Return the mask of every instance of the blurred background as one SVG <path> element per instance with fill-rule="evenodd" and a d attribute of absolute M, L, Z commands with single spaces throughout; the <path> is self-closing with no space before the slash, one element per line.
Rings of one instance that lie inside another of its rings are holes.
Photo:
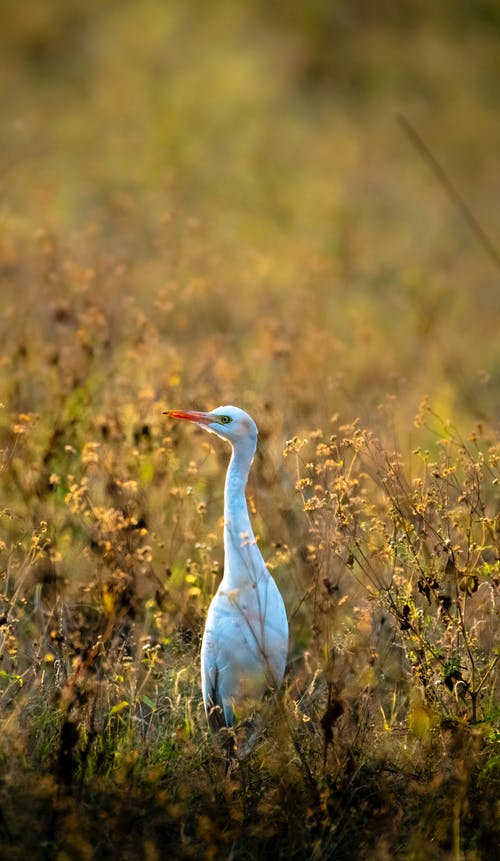
<path fill-rule="evenodd" d="M 3 312 L 2 362 L 14 408 L 22 411 L 54 409 L 55 390 L 64 399 L 85 380 L 88 401 L 102 409 L 117 397 L 135 403 L 142 390 L 144 414 L 160 398 L 172 405 L 210 407 L 235 400 L 258 414 L 269 410 L 281 439 L 305 422 L 325 423 L 334 410 L 379 424 L 380 406 L 390 400 L 396 423 L 406 428 L 424 394 L 444 419 L 488 420 L 499 418 L 500 366 L 498 327 L 500 273 L 396 120 L 402 113 L 419 133 L 494 243 L 500 232 L 500 115 L 498 108 L 500 9 L 493 0 L 389 3 L 290 0 L 286 3 L 178 0 L 29 2 L 2 4 L 0 80 L 3 119 L 0 134 L 0 270 Z"/>

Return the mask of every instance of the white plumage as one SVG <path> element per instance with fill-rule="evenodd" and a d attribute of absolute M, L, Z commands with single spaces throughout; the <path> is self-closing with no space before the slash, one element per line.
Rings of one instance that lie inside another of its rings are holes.
<path fill-rule="evenodd" d="M 169 416 L 188 420 L 232 443 L 232 454 L 226 477 L 224 500 L 224 545 L 225 557 L 223 578 L 209 608 L 202 644 L 201 657 L 203 698 L 210 728 L 213 732 L 224 726 L 230 726 L 246 715 L 267 691 L 276 691 L 282 683 L 288 650 L 288 625 L 283 599 L 265 564 L 256 542 L 249 517 L 245 494 L 247 479 L 256 448 L 258 432 L 256 424 L 246 412 L 234 406 L 222 406 L 210 412 L 168 411 Z"/>

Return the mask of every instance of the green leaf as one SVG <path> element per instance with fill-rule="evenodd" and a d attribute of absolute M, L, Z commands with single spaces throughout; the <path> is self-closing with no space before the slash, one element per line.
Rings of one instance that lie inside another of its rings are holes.
<path fill-rule="evenodd" d="M 21 688 L 24 683 L 22 676 L 15 674 L 10 674 L 4 670 L 0 670 L 0 677 L 8 679 L 10 681 L 14 681 L 18 683 Z"/>
<path fill-rule="evenodd" d="M 154 711 L 156 710 L 156 704 L 146 695 L 141 696 L 141 701 L 150 708 Z"/>
<path fill-rule="evenodd" d="M 122 700 L 124 701 L 122 701 L 111 708 L 110 713 L 109 711 L 110 716 L 119 712 L 128 707 L 129 705 L 128 701 Z"/>

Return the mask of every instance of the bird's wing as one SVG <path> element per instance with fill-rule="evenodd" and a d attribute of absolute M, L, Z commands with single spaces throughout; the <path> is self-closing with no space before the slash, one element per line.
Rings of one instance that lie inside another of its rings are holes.
<path fill-rule="evenodd" d="M 202 694 L 210 730 L 215 733 L 224 726 L 231 726 L 234 722 L 234 713 L 232 707 L 223 699 L 220 682 L 221 668 L 218 661 L 218 651 L 217 646 L 210 636 L 205 634 L 203 641 L 201 658 Z"/>
<path fill-rule="evenodd" d="M 203 696 L 210 732 L 215 733 L 219 730 L 228 725 L 226 719 L 223 708 L 219 695 L 218 688 L 218 673 L 216 669 L 214 676 L 213 683 L 211 685 L 211 677 L 208 678 L 209 685 L 202 685 L 203 691 Z"/>
<path fill-rule="evenodd" d="M 216 731 L 221 725 L 232 726 L 235 719 L 234 707 L 238 708 L 238 718 L 242 714 L 266 693 L 266 689 L 276 689 L 281 683 L 284 673 L 288 643 L 288 633 L 286 615 L 282 599 L 274 582 L 268 579 L 259 583 L 259 588 L 246 588 L 230 590 L 219 589 L 209 608 L 201 652 L 203 697 L 210 728 Z"/>

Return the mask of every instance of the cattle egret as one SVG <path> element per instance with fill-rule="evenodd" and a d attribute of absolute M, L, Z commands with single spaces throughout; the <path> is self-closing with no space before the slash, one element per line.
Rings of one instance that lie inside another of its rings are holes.
<path fill-rule="evenodd" d="M 224 549 L 225 557 L 223 578 L 209 608 L 201 649 L 201 675 L 203 699 L 210 729 L 214 732 L 225 726 L 230 727 L 247 715 L 267 691 L 276 691 L 282 683 L 288 651 L 288 625 L 283 599 L 265 564 L 256 542 L 250 521 L 245 495 L 248 474 L 256 449 L 258 430 L 254 421 L 245 411 L 234 406 L 221 406 L 210 412 L 181 411 L 171 410 L 166 413 L 170 417 L 188 420 L 228 441 L 233 449 L 226 477 L 224 497 Z"/>

